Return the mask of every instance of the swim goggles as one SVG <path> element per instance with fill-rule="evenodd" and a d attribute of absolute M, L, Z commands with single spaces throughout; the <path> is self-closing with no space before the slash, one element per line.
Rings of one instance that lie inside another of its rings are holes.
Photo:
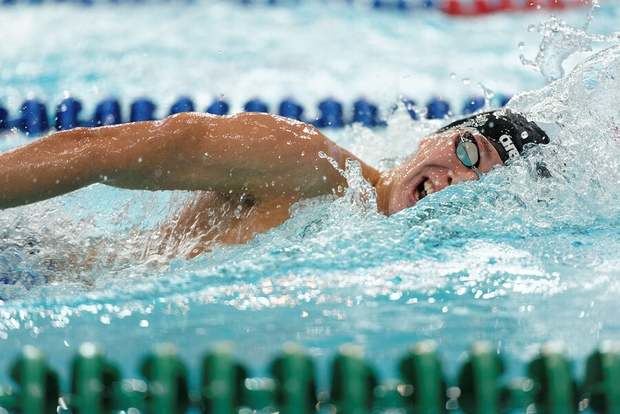
<path fill-rule="evenodd" d="M 479 174 L 477 168 L 480 161 L 480 154 L 478 146 L 474 137 L 471 132 L 465 131 L 459 135 L 459 141 L 456 146 L 455 151 L 457 157 L 464 166 L 473 170 L 478 176 Z"/>

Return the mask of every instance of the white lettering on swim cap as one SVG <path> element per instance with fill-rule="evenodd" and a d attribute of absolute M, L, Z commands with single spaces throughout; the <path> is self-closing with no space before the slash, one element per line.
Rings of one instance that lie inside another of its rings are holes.
<path fill-rule="evenodd" d="M 502 145 L 508 154 L 510 159 L 514 158 L 519 156 L 519 153 L 512 140 L 510 136 L 505 134 L 500 136 L 499 140 Z"/>

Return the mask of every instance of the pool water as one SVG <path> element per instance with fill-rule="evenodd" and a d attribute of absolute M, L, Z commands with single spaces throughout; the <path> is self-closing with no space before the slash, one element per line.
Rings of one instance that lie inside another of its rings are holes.
<path fill-rule="evenodd" d="M 11 356 L 25 343 L 42 347 L 61 372 L 81 341 L 97 341 L 125 366 L 134 369 L 138 357 L 155 342 L 175 342 L 186 361 L 194 363 L 212 343 L 232 340 L 239 355 L 259 374 L 284 341 L 298 341 L 320 360 L 321 373 L 339 344 L 360 343 L 385 376 L 393 375 L 395 362 L 406 346 L 424 338 L 438 341 L 448 369 L 453 370 L 472 340 L 488 339 L 507 357 L 512 374 L 548 339 L 563 340 L 572 357 L 581 358 L 603 339 L 620 339 L 617 298 L 620 291 L 620 64 L 617 19 L 620 7 L 611 2 L 595 12 L 587 34 L 578 29 L 586 23 L 588 10 L 560 14 L 555 21 L 543 13 L 456 20 L 432 12 L 409 15 L 375 12 L 366 8 L 316 3 L 277 8 L 242 8 L 222 1 L 183 6 L 22 6 L 1 10 L 0 31 L 13 41 L 3 44 L 0 72 L 0 96 L 11 109 L 29 95 L 54 103 L 68 92 L 85 100 L 87 113 L 98 100 L 112 93 L 126 101 L 146 93 L 165 107 L 180 94 L 190 92 L 203 105 L 221 93 L 238 105 L 257 94 L 272 103 L 291 94 L 310 107 L 327 95 L 348 101 L 363 95 L 380 102 L 385 112 L 401 93 L 423 100 L 437 93 L 458 100 L 484 88 L 519 94 L 508 106 L 527 111 L 553 135 L 553 143 L 508 167 L 493 171 L 481 180 L 448 188 L 389 218 L 377 213 L 372 194 L 356 179 L 356 170 L 346 171 L 352 185 L 345 197 L 311 199 L 296 205 L 291 220 L 244 245 L 219 247 L 190 261 L 142 254 L 156 227 L 192 196 L 182 192 L 131 192 L 96 185 L 59 198 L 0 213 L 0 298 L 0 353 Z M 389 117 L 386 129 L 372 130 L 357 126 L 325 133 L 375 166 L 386 168 L 415 149 L 420 137 L 442 124 L 438 121 L 412 122 L 402 109 Z M 0 138 L 3 151 L 31 140 L 13 131 Z M 543 158 L 553 177 L 539 180 L 533 170 Z M 560 61 L 569 75 L 545 86 L 560 75 Z M 89 265 L 81 265 L 85 251 L 92 252 Z M 10 358 L 0 359 L 0 371 L 4 372 Z M 536 62 L 537 71 L 519 60 Z"/>

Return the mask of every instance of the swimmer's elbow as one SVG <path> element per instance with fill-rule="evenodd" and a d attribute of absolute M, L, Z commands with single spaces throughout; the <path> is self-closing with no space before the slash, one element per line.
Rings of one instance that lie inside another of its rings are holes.
<path fill-rule="evenodd" d="M 205 125 L 206 121 L 210 120 L 211 117 L 205 114 L 193 112 L 183 112 L 168 116 L 161 121 L 159 121 L 159 127 L 169 133 L 177 134 L 181 133 L 194 126 Z"/>

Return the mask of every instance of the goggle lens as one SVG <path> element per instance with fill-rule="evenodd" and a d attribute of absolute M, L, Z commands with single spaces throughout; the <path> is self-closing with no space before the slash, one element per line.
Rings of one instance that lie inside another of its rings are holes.
<path fill-rule="evenodd" d="M 479 152 L 478 147 L 474 138 L 469 131 L 460 136 L 460 141 L 456 148 L 456 153 L 457 157 L 463 165 L 469 168 L 477 167 L 479 160 Z"/>

